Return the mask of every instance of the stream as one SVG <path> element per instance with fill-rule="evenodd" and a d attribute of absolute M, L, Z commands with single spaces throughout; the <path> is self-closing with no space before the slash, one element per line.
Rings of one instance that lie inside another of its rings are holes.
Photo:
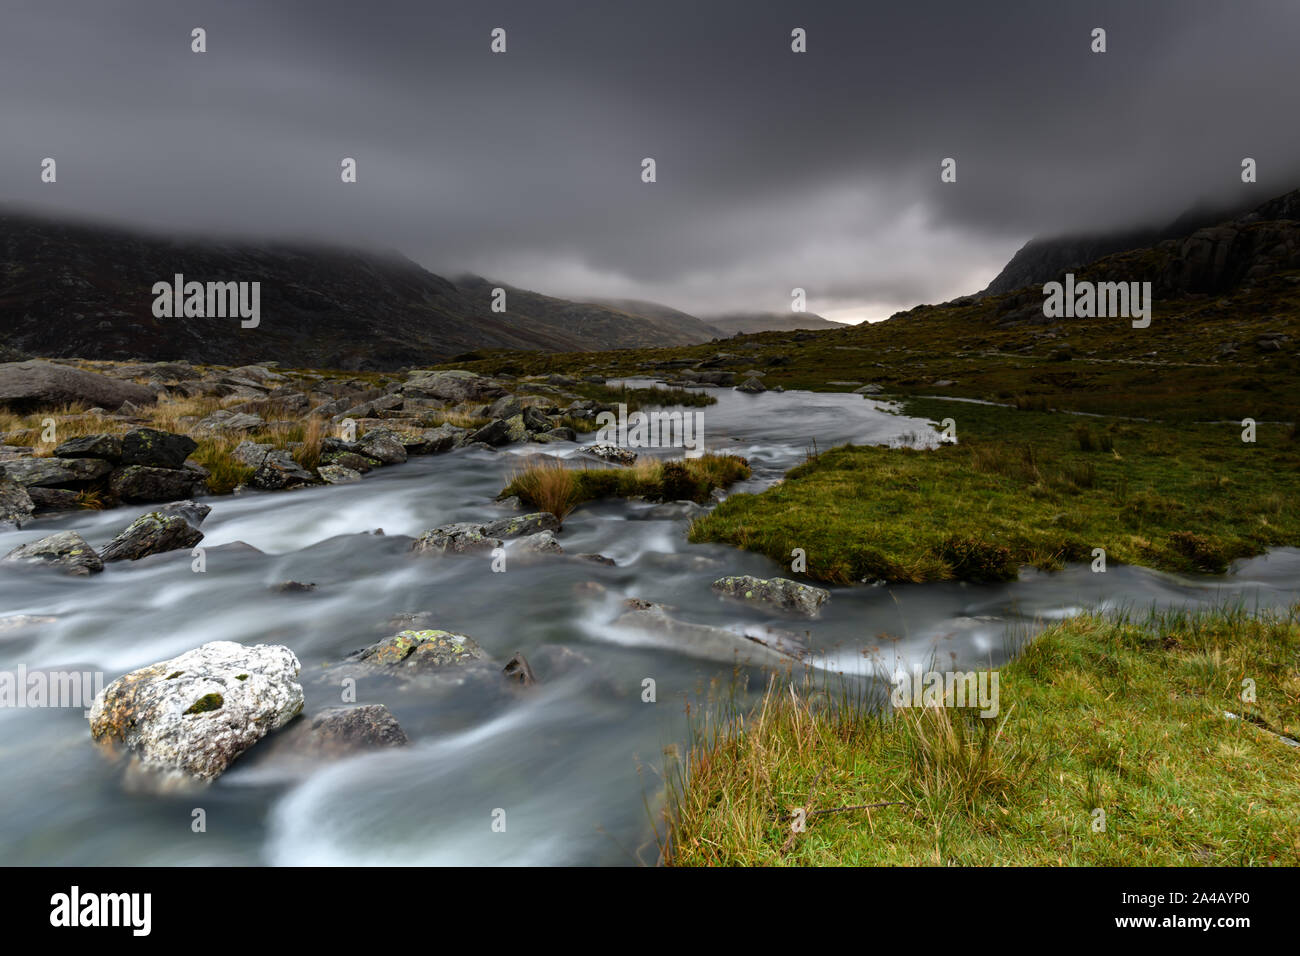
<path fill-rule="evenodd" d="M 418 557 L 407 554 L 410 538 L 444 523 L 493 520 L 511 513 L 492 499 L 529 456 L 576 454 L 571 443 L 453 451 L 374 471 L 358 484 L 204 498 L 213 510 L 203 524 L 206 571 L 194 573 L 188 550 L 112 565 L 91 578 L 0 571 L 0 669 L 101 671 L 107 684 L 125 672 L 216 640 L 288 645 L 302 662 L 307 714 L 341 703 L 339 687 L 320 678 L 323 665 L 400 629 L 385 624 L 396 615 L 428 611 L 430 626 L 469 634 L 500 664 L 523 651 L 543 679 L 536 687 L 487 689 L 478 682 L 409 688 L 377 678 L 359 681 L 357 703 L 386 703 L 411 739 L 411 745 L 304 767 L 278 760 L 259 743 L 203 792 L 162 795 L 131 791 L 93 743 L 81 708 L 0 708 L 0 862 L 9 865 L 155 865 L 652 864 L 658 858 L 651 819 L 661 804 L 663 751 L 686 740 L 685 703 L 699 704 L 713 681 L 729 679 L 734 667 L 608 626 L 629 596 L 671 605 L 678 619 L 735 629 L 767 625 L 806 632 L 821 667 L 864 673 L 937 661 L 946 667 L 997 666 L 1007 658 L 1008 633 L 1027 632 L 1085 609 L 1205 606 L 1240 600 L 1253 609 L 1287 605 L 1300 598 L 1300 549 L 1281 549 L 1238 563 L 1224 577 L 1178 576 L 1122 565 L 1094 575 L 1085 564 L 1050 574 L 1024 569 L 1019 581 L 997 585 L 936 584 L 834 589 L 820 619 L 802 623 L 717 598 L 709 584 L 722 575 L 790 576 L 788 567 L 726 546 L 686 542 L 686 516 L 646 502 L 604 501 L 577 508 L 557 536 L 567 553 L 595 552 L 614 558 L 616 567 L 563 557 L 509 564 L 506 573 L 492 573 L 487 555 Z M 731 491 L 760 491 L 802 460 L 814 442 L 823 450 L 844 442 L 923 446 L 936 440 L 930 424 L 858 395 L 798 392 L 746 394 L 715 388 L 718 404 L 701 409 L 708 449 L 747 456 L 754 476 Z M 58 530 L 73 529 L 101 547 L 147 506 L 39 518 L 21 530 L 0 533 L 0 553 Z M 287 580 L 316 584 L 310 593 L 280 593 L 272 586 Z M 549 679 L 537 661 L 580 661 Z M 646 678 L 655 682 L 656 702 L 641 700 Z M 206 830 L 193 829 L 194 810 L 204 810 Z M 495 811 L 504 811 L 504 833 L 492 828 Z"/>

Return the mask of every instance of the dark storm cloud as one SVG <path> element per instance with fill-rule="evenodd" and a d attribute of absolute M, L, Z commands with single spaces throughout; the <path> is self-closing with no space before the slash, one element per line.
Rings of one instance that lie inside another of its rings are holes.
<path fill-rule="evenodd" d="M 1249 188 L 1262 200 L 1288 187 L 1300 169 L 1300 90 L 1294 66 L 1300 7 L 1288 2 L 1011 3 L 529 2 L 51 2 L 10 3 L 0 18 L 0 197 L 24 203 L 163 229 L 284 236 L 396 248 L 438 272 L 470 270 L 556 294 L 647 297 L 693 311 L 786 308 L 792 287 L 806 288 L 813 311 L 872 317 L 977 289 L 1032 235 L 1170 220 L 1197 199 L 1233 200 Z M 1245 155 L 1259 160 L 1261 184 L 1241 186 L 1238 166 Z M 1108 30 L 1108 53 L 1091 54 L 1088 34 L 1097 25 Z M 356 157 L 360 182 L 340 184 L 339 160 Z M 57 158 L 59 183 L 39 183 L 39 161 Z M 957 158 L 958 183 L 939 183 L 939 161 Z M 190 53 L 190 29 L 207 29 L 209 53 Z M 809 53 L 790 53 L 790 29 L 807 29 Z M 508 30 L 508 53 L 489 53 L 489 31 Z M 640 183 L 640 160 L 657 159 L 658 183 Z"/>

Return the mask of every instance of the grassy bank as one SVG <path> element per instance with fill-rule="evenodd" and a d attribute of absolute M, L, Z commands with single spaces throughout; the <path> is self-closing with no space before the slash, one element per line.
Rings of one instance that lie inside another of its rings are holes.
<path fill-rule="evenodd" d="M 551 458 L 530 464 L 513 475 L 502 496 L 516 495 L 527 505 L 551 512 L 562 518 L 579 504 L 594 499 L 644 497 L 661 501 L 689 500 L 701 503 L 707 501 L 713 489 L 726 487 L 751 475 L 747 461 L 739 456 L 706 454 L 700 457 L 674 460 L 644 459 L 629 467 L 571 468 Z"/>
<path fill-rule="evenodd" d="M 887 716 L 868 708 L 850 692 L 773 684 L 751 710 L 732 698 L 719 717 L 694 717 L 694 740 L 685 764 L 670 775 L 666 861 L 681 865 L 1300 865 L 1300 752 L 1275 734 L 1300 739 L 1300 607 L 1290 614 L 1253 618 L 1239 609 L 1194 615 L 1154 615 L 1145 620 L 1084 616 L 1053 626 L 999 671 L 1000 714 L 986 719 L 960 709 L 900 709 Z M 1244 680 L 1253 682 L 1257 703 L 1242 701 Z M 803 808 L 804 830 L 794 833 L 792 812 Z"/>
<path fill-rule="evenodd" d="M 1092 560 L 1093 549 L 1104 548 L 1107 560 L 1179 571 L 1222 572 L 1234 558 L 1256 554 L 1272 546 L 1300 543 L 1300 445 L 1291 426 L 1260 423 L 1254 444 L 1243 442 L 1241 424 L 1151 423 L 1092 418 L 918 398 L 906 404 L 907 414 L 955 421 L 958 443 L 929 451 L 846 446 L 820 454 L 790 472 L 783 483 L 760 494 L 733 496 L 690 528 L 692 541 L 718 541 L 759 552 L 788 565 L 793 548 L 805 549 L 809 577 L 836 584 L 878 579 L 914 582 L 945 579 L 994 580 L 1014 577 L 1021 564 L 1056 570 L 1066 561 Z"/>

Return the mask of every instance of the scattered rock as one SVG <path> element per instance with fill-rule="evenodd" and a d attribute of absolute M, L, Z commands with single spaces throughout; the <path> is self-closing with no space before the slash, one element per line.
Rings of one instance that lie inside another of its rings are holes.
<path fill-rule="evenodd" d="M 264 457 L 261 464 L 249 480 L 249 484 L 258 488 L 270 490 L 282 490 L 316 483 L 316 477 L 297 463 L 287 450 L 272 448 Z"/>
<path fill-rule="evenodd" d="M 297 679 L 301 669 L 298 659 L 287 647 L 271 645 L 244 646 L 230 641 L 207 643 L 180 656 L 138 669 L 113 682 L 96 697 L 89 716 L 92 737 L 97 741 L 122 744 L 132 751 L 144 768 L 161 772 L 165 776 L 210 781 L 225 771 L 236 758 L 269 733 L 286 725 L 303 710 L 303 690 Z"/>
<path fill-rule="evenodd" d="M 631 465 L 637 460 L 637 453 L 630 450 L 620 448 L 610 443 L 604 442 L 598 442 L 583 449 L 584 453 L 601 460 L 622 465 Z"/>
<path fill-rule="evenodd" d="M 85 485 L 110 473 L 113 467 L 110 462 L 92 458 L 52 458 L 31 458 L 8 462 L 4 466 L 4 476 L 25 486 L 63 487 Z"/>
<path fill-rule="evenodd" d="M 0 364 L 0 405 L 19 413 L 26 413 L 45 407 L 73 404 L 82 404 L 116 409 L 128 402 L 143 405 L 153 404 L 158 396 L 149 388 L 108 376 L 46 361 L 32 360 Z"/>
<path fill-rule="evenodd" d="M 92 547 L 75 531 L 63 531 L 14 548 L 4 557 L 3 561 L 33 566 L 53 567 L 72 575 L 84 576 L 103 571 L 103 563 Z"/>
<path fill-rule="evenodd" d="M 243 412 L 238 412 L 225 409 L 220 409 L 203 418 L 194 426 L 196 431 L 205 432 L 245 432 L 253 430 L 265 424 L 264 419 L 260 415 Z"/>
<path fill-rule="evenodd" d="M 161 468 L 180 469 L 184 464 L 186 459 L 197 447 L 197 443 L 187 436 L 145 427 L 132 429 L 122 439 L 121 463 L 125 465 L 137 465 Z"/>
<path fill-rule="evenodd" d="M 378 429 L 369 431 L 356 443 L 358 452 L 384 464 L 397 464 L 406 462 L 408 457 L 405 447 L 390 431 Z"/>
<path fill-rule="evenodd" d="M 796 613 L 809 617 L 818 617 L 821 607 L 830 596 L 827 590 L 782 578 L 763 579 L 747 575 L 721 578 L 713 582 L 712 589 L 718 593 L 749 602 L 761 603 L 784 611 Z"/>
<path fill-rule="evenodd" d="M 210 506 L 191 500 L 183 500 L 164 505 L 156 510 L 157 513 L 165 515 L 179 515 L 196 528 L 200 526 L 212 509 Z"/>
<path fill-rule="evenodd" d="M 101 459 L 115 462 L 120 460 L 122 451 L 122 441 L 119 436 L 108 434 L 91 435 L 75 437 L 61 443 L 54 449 L 54 455 L 59 458 L 78 458 Z"/>
<path fill-rule="evenodd" d="M 409 744 L 409 739 L 387 707 L 380 703 L 347 707 L 331 707 L 296 722 L 274 741 L 277 752 L 290 753 L 294 756 L 318 759 L 336 759 L 358 753 Z"/>
<path fill-rule="evenodd" d="M 486 535 L 483 525 L 465 522 L 442 526 L 425 532 L 412 543 L 410 550 L 416 553 L 472 553 L 491 550 L 502 546 L 502 539 Z"/>
<path fill-rule="evenodd" d="M 26 487 L 0 474 L 0 526 L 8 524 L 19 526 L 31 517 L 35 510 L 35 504 Z"/>
<path fill-rule="evenodd" d="M 482 533 L 491 538 L 507 539 L 521 537 L 543 531 L 560 531 L 560 521 L 553 513 L 542 511 L 502 518 L 484 525 Z"/>
<path fill-rule="evenodd" d="M 101 559 L 105 562 L 124 560 L 136 560 L 153 554 L 194 547 L 205 535 L 179 514 L 165 514 L 158 512 L 151 512 L 137 518 L 101 551 Z"/>
<path fill-rule="evenodd" d="M 131 465 L 110 474 L 109 483 L 110 489 L 115 496 L 125 501 L 140 502 L 162 502 L 191 498 L 196 492 L 196 485 L 201 488 L 201 482 L 195 472 L 185 469 L 176 469 Z"/>
<path fill-rule="evenodd" d="M 766 387 L 761 380 L 756 377 L 750 377 L 744 381 L 741 385 L 736 386 L 735 390 L 741 392 L 755 394 L 767 391 Z"/>

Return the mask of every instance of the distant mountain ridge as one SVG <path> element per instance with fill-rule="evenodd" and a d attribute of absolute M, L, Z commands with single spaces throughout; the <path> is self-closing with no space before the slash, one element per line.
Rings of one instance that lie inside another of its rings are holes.
<path fill-rule="evenodd" d="M 41 356 L 244 364 L 270 359 L 292 366 L 352 369 L 387 369 L 449 360 L 460 353 L 485 348 L 569 351 L 694 344 L 717 337 L 718 332 L 693 317 L 655 318 L 588 303 L 573 302 L 507 286 L 505 313 L 491 311 L 493 282 L 469 276 L 452 282 L 401 256 L 296 244 L 168 239 L 100 225 L 68 222 L 0 209 L 0 326 L 6 350 Z M 261 323 L 256 329 L 242 329 L 238 318 L 154 317 L 152 286 L 159 281 L 171 282 L 175 273 L 199 282 L 261 282 Z"/>
<path fill-rule="evenodd" d="M 707 317 L 704 321 L 727 336 L 776 331 L 819 330 L 842 329 L 846 325 L 834 322 L 814 313 L 778 312 L 755 312 L 751 313 L 733 313 Z"/>

